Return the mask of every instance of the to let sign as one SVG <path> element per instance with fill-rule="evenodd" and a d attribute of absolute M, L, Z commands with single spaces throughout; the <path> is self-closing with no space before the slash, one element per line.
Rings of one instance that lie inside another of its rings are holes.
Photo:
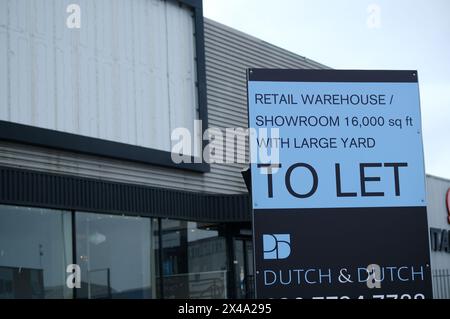
<path fill-rule="evenodd" d="M 248 74 L 248 104 L 251 150 L 252 192 L 257 298 L 377 298 L 420 299 L 432 297 L 423 152 L 417 71 L 361 71 L 249 69 Z"/>

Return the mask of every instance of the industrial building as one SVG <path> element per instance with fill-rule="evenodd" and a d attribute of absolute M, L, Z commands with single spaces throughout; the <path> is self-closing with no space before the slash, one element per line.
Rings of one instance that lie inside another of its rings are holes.
<path fill-rule="evenodd" d="M 328 68 L 321 64 L 202 17 L 202 0 L 165 1 L 161 0 L 99 1 L 77 0 L 81 11 L 81 28 L 70 28 L 66 25 L 68 1 L 29 1 L 3 0 L 0 5 L 0 298 L 253 298 L 253 257 L 250 200 L 241 172 L 247 165 L 240 163 L 208 163 L 203 160 L 201 146 L 184 155 L 193 159 L 192 163 L 174 163 L 171 158 L 171 131 L 180 126 L 194 133 L 196 120 L 202 121 L 202 130 L 192 137 L 202 146 L 201 136 L 207 128 L 247 128 L 246 68 L 284 68 L 307 69 Z M 442 230 L 440 236 L 450 227 L 445 199 L 450 181 L 429 176 L 427 180 L 430 228 Z M 450 255 L 440 237 L 431 253 L 436 298 L 449 297 Z M 81 289 L 71 289 L 66 284 L 69 264 L 78 264 L 81 269 Z"/>

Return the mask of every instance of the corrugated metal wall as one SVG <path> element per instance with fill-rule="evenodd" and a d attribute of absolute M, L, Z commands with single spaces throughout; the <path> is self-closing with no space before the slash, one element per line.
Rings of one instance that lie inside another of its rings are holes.
<path fill-rule="evenodd" d="M 127 184 L 56 174 L 0 166 L 0 203 L 14 205 L 94 212 L 168 218 L 196 221 L 245 222 L 250 221 L 250 204 L 248 194 L 230 195 L 197 193 L 178 190 L 164 189 L 133 184 Z"/>
<path fill-rule="evenodd" d="M 147 165 L 58 151 L 3 142 L 0 142 L 0 165 L 4 165 L 101 179 L 121 182 L 213 193 L 233 194 L 247 191 L 242 179 L 240 171 L 244 165 L 240 164 L 212 164 L 210 173 L 203 174 L 172 169 L 168 169 Z M 246 100 L 246 79 L 245 70 L 250 67 L 285 68 L 324 68 L 324 66 L 312 61 L 212 21 L 205 19 L 205 40 L 209 122 L 210 127 L 247 127 Z"/>

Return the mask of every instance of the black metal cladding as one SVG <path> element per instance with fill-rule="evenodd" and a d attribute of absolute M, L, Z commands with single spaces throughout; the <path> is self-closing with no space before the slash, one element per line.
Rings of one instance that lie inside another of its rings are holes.
<path fill-rule="evenodd" d="M 185 220 L 215 222 L 242 222 L 251 220 L 249 200 L 248 194 L 227 195 L 215 194 L 205 194 L 159 188 L 97 180 L 79 177 L 0 166 L 0 204 L 25 206 L 94 212 L 140 216 L 168 218 Z"/>

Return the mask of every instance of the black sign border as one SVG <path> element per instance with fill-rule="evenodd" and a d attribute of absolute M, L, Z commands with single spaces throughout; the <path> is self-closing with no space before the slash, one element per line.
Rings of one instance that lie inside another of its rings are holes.
<path fill-rule="evenodd" d="M 248 81 L 260 81 L 283 82 L 358 82 L 363 83 L 368 82 L 377 83 L 418 83 L 418 72 L 415 70 L 343 70 L 317 69 L 268 69 L 252 68 L 248 70 Z"/>

